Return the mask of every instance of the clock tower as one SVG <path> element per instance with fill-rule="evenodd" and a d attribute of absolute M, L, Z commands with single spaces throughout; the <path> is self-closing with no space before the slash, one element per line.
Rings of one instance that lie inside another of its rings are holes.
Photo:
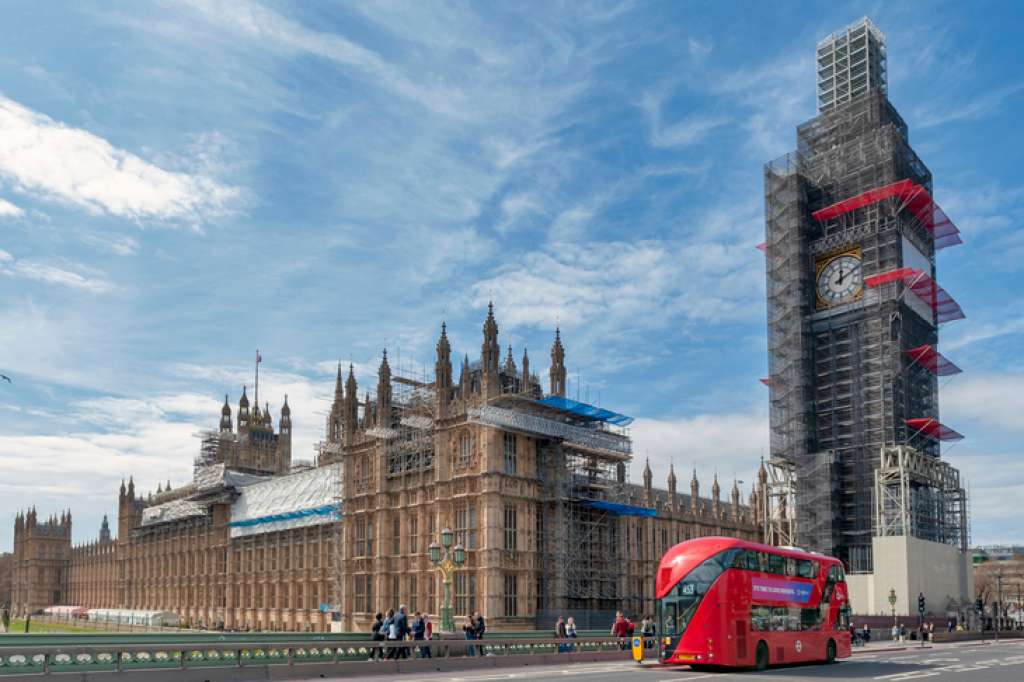
<path fill-rule="evenodd" d="M 959 307 L 936 282 L 936 251 L 959 242 L 958 231 L 932 200 L 932 175 L 910 145 L 908 126 L 887 98 L 885 37 L 866 17 L 821 41 L 816 48 L 819 114 L 797 128 L 797 150 L 766 165 L 766 241 L 768 324 L 771 458 L 795 474 L 795 541 L 808 548 L 840 557 L 852 573 L 873 571 L 873 541 L 890 510 L 878 481 L 886 448 L 904 448 L 925 462 L 940 462 L 940 441 L 960 436 L 939 422 L 937 375 L 959 370 L 938 352 L 939 325 L 963 317 Z M 941 464 L 956 483 L 918 482 L 915 502 L 902 501 L 904 511 L 928 505 L 929 521 L 904 526 L 905 534 L 949 544 L 966 542 L 965 520 L 950 524 L 949 494 L 963 496 L 955 469 Z"/>

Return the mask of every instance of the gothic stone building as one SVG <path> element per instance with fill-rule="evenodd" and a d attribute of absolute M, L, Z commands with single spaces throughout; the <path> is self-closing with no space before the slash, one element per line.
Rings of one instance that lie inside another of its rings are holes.
<path fill-rule="evenodd" d="M 565 350 L 556 330 L 546 393 L 525 352 L 518 366 L 510 350 L 502 361 L 493 309 L 488 310 L 479 360 L 462 359 L 458 381 L 454 380 L 450 341 L 442 324 L 432 377 L 394 373 L 384 352 L 374 393 L 360 392 L 351 365 L 346 377 L 339 366 L 333 404 L 316 466 L 305 471 L 290 462 L 291 419 L 286 400 L 276 434 L 267 410 L 250 415 L 244 393 L 235 425 L 226 400 L 218 431 L 205 434 L 193 482 L 149 496 L 136 495 L 132 480 L 120 492 L 117 539 L 104 532 L 96 542 L 71 549 L 68 533 L 64 580 L 44 599 L 14 603 L 28 610 L 59 602 L 85 606 L 172 610 L 192 625 L 298 630 L 326 629 L 333 607 L 342 630 L 367 630 L 375 612 L 402 604 L 439 615 L 444 587 L 427 554 L 443 528 L 451 528 L 467 559 L 451 579 L 455 617 L 479 610 L 496 630 L 547 627 L 560 612 L 604 628 L 615 608 L 640 615 L 653 609 L 654 574 L 661 554 L 673 544 L 696 536 L 719 534 L 759 539 L 759 490 L 743 505 L 736 483 L 724 502 L 716 476 L 709 498 L 702 498 L 695 474 L 688 495 L 678 493 L 674 471 L 669 474 L 667 489 L 656 489 L 646 465 L 641 485 L 625 480 L 632 449 L 626 416 L 567 398 Z"/>

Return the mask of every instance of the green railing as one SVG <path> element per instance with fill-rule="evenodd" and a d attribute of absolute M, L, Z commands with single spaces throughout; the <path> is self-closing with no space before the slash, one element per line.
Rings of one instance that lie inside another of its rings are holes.
<path fill-rule="evenodd" d="M 446 639 L 376 642 L 335 634 L 311 635 L 299 638 L 266 633 L 259 636 L 228 635 L 233 641 L 215 640 L 136 643 L 94 642 L 95 637 L 77 637 L 78 642 L 58 645 L 41 642 L 46 636 L 8 636 L 0 639 L 0 675 L 103 672 L 120 672 L 138 669 L 175 669 L 313 664 L 339 664 L 338 674 L 344 674 L 344 663 L 363 661 L 376 657 L 405 654 L 409 658 L 417 657 L 421 647 L 429 647 L 432 658 L 588 653 L 621 651 L 622 640 L 605 636 L 558 640 L 551 637 L 502 636 L 480 640 Z M 165 640 L 167 636 L 151 636 Z M 12 637 L 22 641 L 11 642 Z"/>

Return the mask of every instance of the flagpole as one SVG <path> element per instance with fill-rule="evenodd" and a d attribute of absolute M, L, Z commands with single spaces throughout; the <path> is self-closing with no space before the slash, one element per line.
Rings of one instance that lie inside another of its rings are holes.
<path fill-rule="evenodd" d="M 254 395 L 255 403 L 257 409 L 259 408 L 258 391 L 258 373 L 260 358 L 259 350 L 257 348 L 256 355 L 255 378 L 255 391 Z"/>

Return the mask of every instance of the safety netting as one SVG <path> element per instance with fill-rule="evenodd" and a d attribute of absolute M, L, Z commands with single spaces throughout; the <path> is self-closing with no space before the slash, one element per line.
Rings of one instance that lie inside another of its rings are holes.
<path fill-rule="evenodd" d="M 917 433 L 923 434 L 939 441 L 956 441 L 965 438 L 962 434 L 942 424 L 937 420 L 933 418 L 914 418 L 904 420 L 905 424 Z"/>
<path fill-rule="evenodd" d="M 891 198 L 897 198 L 901 203 L 901 207 L 909 211 L 921 225 L 933 235 L 935 250 L 962 243 L 959 230 L 934 200 L 926 189 L 908 179 L 904 179 L 878 188 L 872 189 L 814 212 L 812 216 L 819 221 L 829 220 L 854 210 Z"/>
<path fill-rule="evenodd" d="M 957 302 L 927 274 L 919 269 L 908 267 L 904 267 L 865 278 L 864 283 L 870 289 L 889 282 L 902 281 L 920 300 L 931 308 L 936 315 L 936 322 L 942 323 L 960 319 L 964 319 L 965 315 Z"/>
<path fill-rule="evenodd" d="M 949 360 L 939 352 L 931 344 L 926 344 L 915 348 L 904 350 L 904 353 L 915 363 L 929 370 L 930 372 L 939 376 L 948 376 L 958 374 L 962 371 L 959 367 Z"/>
<path fill-rule="evenodd" d="M 590 421 L 603 421 L 618 426 L 627 426 L 633 422 L 633 418 L 628 416 L 585 403 L 558 396 L 550 396 L 538 402 L 544 405 L 561 410 Z"/>
<path fill-rule="evenodd" d="M 341 469 L 339 463 L 268 480 L 241 488 L 241 496 L 231 505 L 230 537 L 239 537 L 330 523 L 340 519 Z"/>
<path fill-rule="evenodd" d="M 581 504 L 586 507 L 606 511 L 612 515 L 621 516 L 654 517 L 657 513 L 656 509 L 636 506 L 602 500 L 585 500 Z"/>

